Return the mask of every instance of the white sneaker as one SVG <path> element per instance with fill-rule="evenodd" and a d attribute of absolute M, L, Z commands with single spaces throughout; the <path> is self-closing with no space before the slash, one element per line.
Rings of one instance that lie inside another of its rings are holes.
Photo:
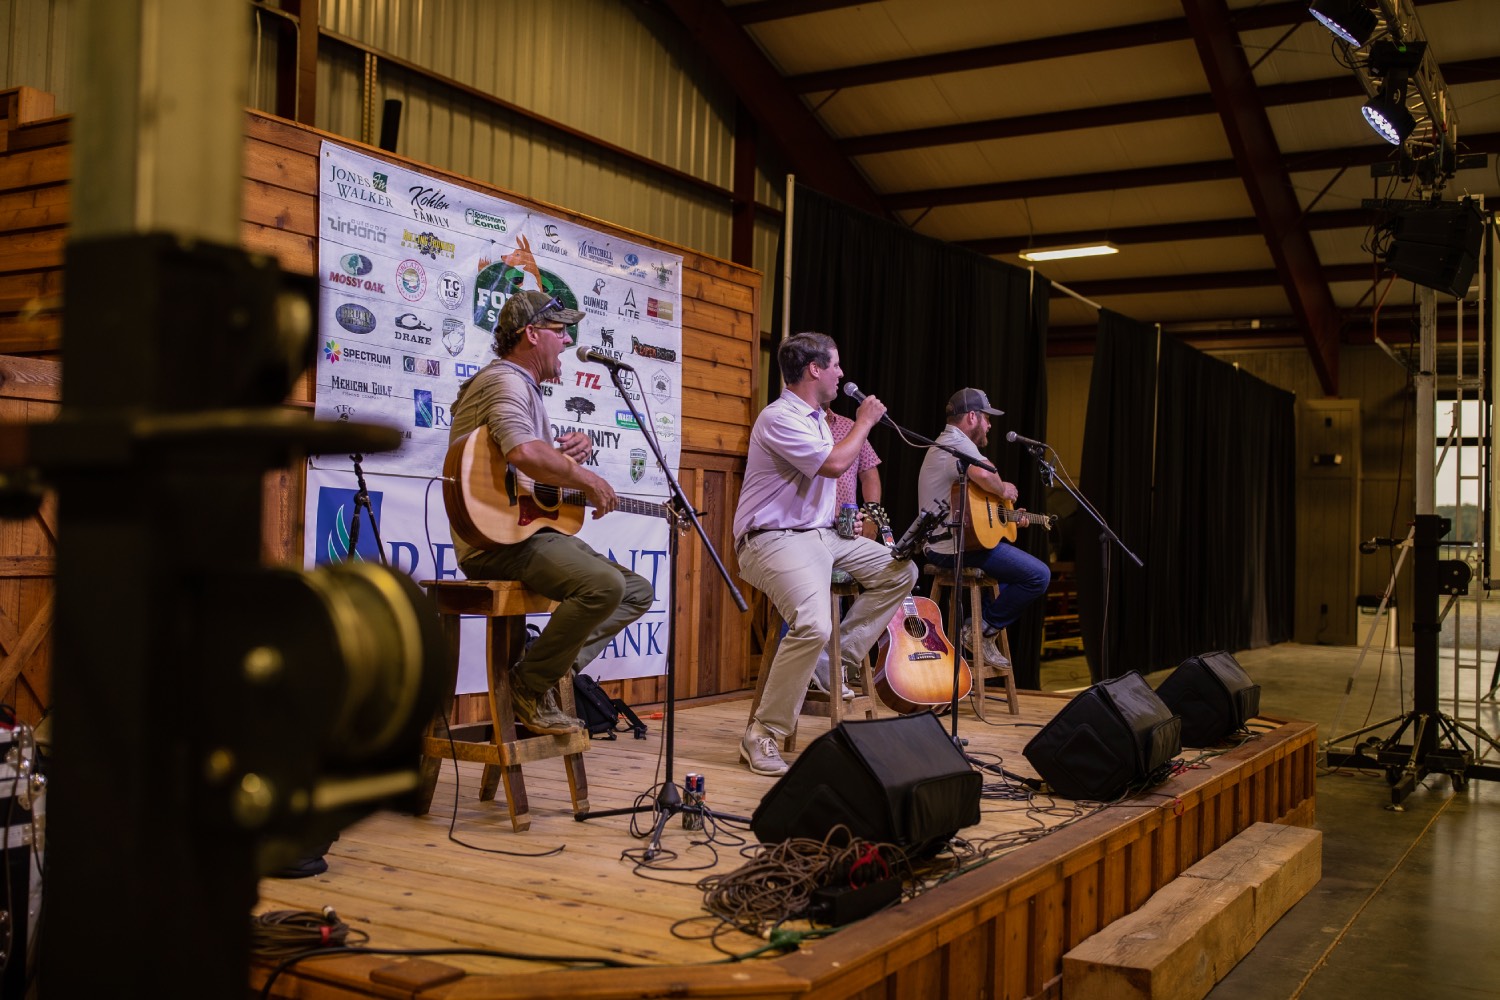
<path fill-rule="evenodd" d="M 780 755 L 775 737 L 767 733 L 757 725 L 752 724 L 743 737 L 739 755 L 753 773 L 770 776 L 779 776 L 786 773 L 788 766 Z"/>

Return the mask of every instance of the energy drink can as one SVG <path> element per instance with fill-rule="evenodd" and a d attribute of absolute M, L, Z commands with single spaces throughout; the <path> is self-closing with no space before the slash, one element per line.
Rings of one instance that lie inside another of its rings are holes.
<path fill-rule="evenodd" d="M 840 506 L 836 524 L 836 529 L 839 536 L 846 539 L 852 539 L 855 535 L 855 527 L 858 507 L 853 503 L 845 503 Z"/>
<path fill-rule="evenodd" d="M 682 813 L 682 825 L 685 830 L 702 830 L 704 825 L 702 813 L 697 810 L 703 806 L 704 796 L 704 778 L 702 774 L 689 772 L 684 778 L 684 805 L 690 807 Z"/>

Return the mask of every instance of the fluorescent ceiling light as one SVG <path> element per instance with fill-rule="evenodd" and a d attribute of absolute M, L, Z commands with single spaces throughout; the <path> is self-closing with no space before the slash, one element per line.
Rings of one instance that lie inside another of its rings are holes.
<path fill-rule="evenodd" d="M 1046 261 L 1079 257 L 1097 256 L 1118 253 L 1118 248 L 1108 242 L 1079 246 L 1041 249 L 1024 251 L 1019 254 L 1021 259 L 1031 261 Z"/>

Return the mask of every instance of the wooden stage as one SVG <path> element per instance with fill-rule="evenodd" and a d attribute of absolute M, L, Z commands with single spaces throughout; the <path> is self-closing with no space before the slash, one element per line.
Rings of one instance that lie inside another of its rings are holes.
<path fill-rule="evenodd" d="M 571 969 L 557 963 L 464 956 L 426 957 L 455 971 L 444 985 L 400 988 L 378 984 L 410 958 L 347 954 L 304 961 L 276 979 L 275 996 L 473 998 L 696 996 L 729 997 L 1040 997 L 1060 994 L 1061 955 L 1100 927 L 1141 905 L 1152 892 L 1255 821 L 1310 825 L 1314 817 L 1315 725 L 1267 720 L 1253 739 L 1151 790 L 1068 823 L 1075 804 L 1059 799 L 1056 813 L 1029 810 L 1024 802 L 984 798 L 981 825 L 960 832 L 972 844 L 999 848 L 984 862 L 904 902 L 789 953 L 768 952 L 739 963 L 723 959 L 765 947 L 766 941 L 730 929 L 712 946 L 698 879 L 745 863 L 729 835 L 716 849 L 692 844 L 703 836 L 671 821 L 662 845 L 676 856 L 645 870 L 621 855 L 644 844 L 630 835 L 629 816 L 574 821 L 561 759 L 526 765 L 532 824 L 529 833 L 513 834 L 503 803 L 478 803 L 479 765 L 460 764 L 456 837 L 492 850 L 538 853 L 565 847 L 543 858 L 481 853 L 449 841 L 454 768 L 447 764 L 430 816 L 379 813 L 345 831 L 328 856 L 329 872 L 306 880 L 263 880 L 259 910 L 335 908 L 340 918 L 369 934 L 369 948 L 479 948 L 531 955 L 606 957 L 637 967 Z M 678 709 L 674 774 L 704 773 L 710 807 L 747 817 L 776 780 L 751 774 L 736 759 L 749 699 L 739 697 Z M 652 719 L 647 740 L 595 741 L 586 757 L 591 809 L 623 808 L 655 783 L 662 740 L 660 719 Z M 1067 697 L 1022 691 L 1020 717 L 992 700 L 988 726 L 964 706 L 959 725 L 972 756 L 1002 755 L 1007 771 L 1034 776 L 1020 749 Z M 826 719 L 804 718 L 798 746 L 828 729 Z M 1019 848 L 1019 831 L 1060 828 Z M 251 981 L 258 989 L 273 963 L 257 959 Z"/>

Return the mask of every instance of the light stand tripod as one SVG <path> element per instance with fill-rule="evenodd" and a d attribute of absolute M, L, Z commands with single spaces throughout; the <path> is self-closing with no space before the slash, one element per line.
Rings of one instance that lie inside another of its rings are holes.
<path fill-rule="evenodd" d="M 357 489 L 354 499 L 354 507 L 350 529 L 348 559 L 352 560 L 357 558 L 357 546 L 359 538 L 362 512 L 369 518 L 379 557 L 382 565 L 388 564 L 362 467 L 362 453 L 355 453 L 350 455 L 357 484 Z"/>
<path fill-rule="evenodd" d="M 748 824 L 748 818 L 714 811 L 699 803 L 686 803 L 674 779 L 675 729 L 675 656 L 677 640 L 676 630 L 669 622 L 666 656 L 667 667 L 663 725 L 665 768 L 664 779 L 652 803 L 615 809 L 587 811 L 574 815 L 579 823 L 594 818 L 636 814 L 650 810 L 657 814 L 643 858 L 649 862 L 660 853 L 663 830 L 671 818 L 679 814 L 695 815 L 700 818 L 710 817 Z M 673 586 L 673 602 L 675 606 L 680 533 L 691 523 L 717 568 L 738 610 L 743 613 L 749 609 L 747 603 L 733 581 L 692 507 L 666 462 L 650 422 L 642 418 L 620 373 L 624 370 L 635 372 L 630 366 L 616 361 L 607 365 L 614 385 L 625 402 L 653 453 L 672 495 L 666 506 L 671 515 L 669 522 L 669 571 Z"/>

